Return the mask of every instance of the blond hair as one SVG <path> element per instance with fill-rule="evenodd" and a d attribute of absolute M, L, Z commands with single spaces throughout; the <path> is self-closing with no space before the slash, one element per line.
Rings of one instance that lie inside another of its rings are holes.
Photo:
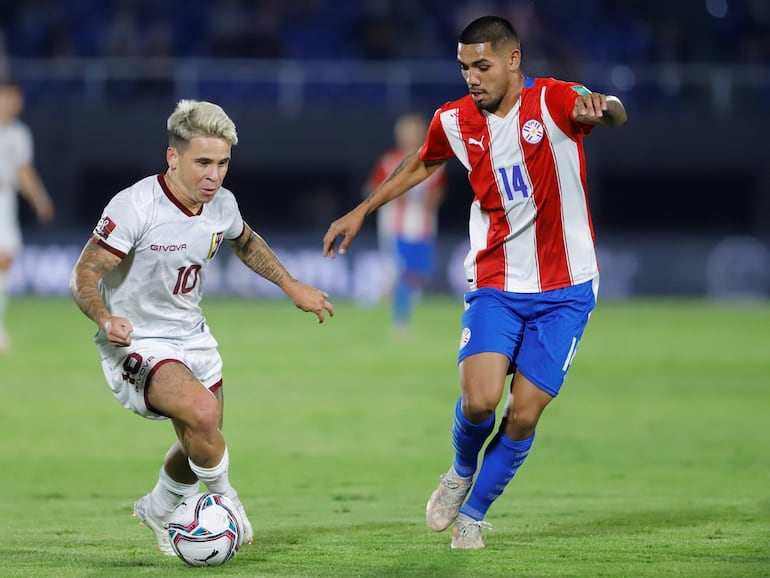
<path fill-rule="evenodd" d="M 209 102 L 187 99 L 179 101 L 174 112 L 168 117 L 167 126 L 170 146 L 178 147 L 185 147 L 193 137 L 198 136 L 221 138 L 225 140 L 231 145 L 237 144 L 238 140 L 235 124 L 228 116 L 220 106 Z"/>

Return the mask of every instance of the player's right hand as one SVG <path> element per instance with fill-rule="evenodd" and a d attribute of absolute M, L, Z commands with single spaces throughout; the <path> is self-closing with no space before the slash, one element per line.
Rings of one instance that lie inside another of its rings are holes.
<path fill-rule="evenodd" d="M 335 248 L 338 236 L 342 235 L 343 237 L 338 249 L 340 255 L 345 254 L 349 245 L 361 229 L 366 213 L 364 209 L 359 206 L 331 224 L 323 239 L 323 256 L 336 257 Z"/>
<path fill-rule="evenodd" d="M 112 345 L 118 347 L 124 347 L 131 344 L 131 335 L 133 328 L 129 320 L 122 317 L 112 317 L 105 321 L 102 328 Z"/>
<path fill-rule="evenodd" d="M 33 205 L 38 220 L 43 223 L 50 223 L 54 217 L 54 206 L 50 197 L 46 194 L 35 198 Z"/>
<path fill-rule="evenodd" d="M 284 290 L 294 303 L 296 307 L 306 312 L 312 312 L 316 314 L 319 323 L 323 323 L 325 319 L 325 313 L 328 313 L 330 317 L 334 317 L 334 307 L 328 300 L 329 295 L 325 292 L 294 279 L 282 286 Z"/>

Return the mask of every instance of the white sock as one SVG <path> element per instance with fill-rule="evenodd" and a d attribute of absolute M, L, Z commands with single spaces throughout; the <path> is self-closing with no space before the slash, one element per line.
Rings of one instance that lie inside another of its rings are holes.
<path fill-rule="evenodd" d="M 235 493 L 229 481 L 228 473 L 229 467 L 229 453 L 226 447 L 220 463 L 212 468 L 205 468 L 198 466 L 188 459 L 189 464 L 192 471 L 207 488 L 211 492 L 222 494 L 229 497 Z"/>
<path fill-rule="evenodd" d="M 157 514 L 169 513 L 185 498 L 198 493 L 199 489 L 199 483 L 187 484 L 175 481 L 165 472 L 165 468 L 161 467 L 158 481 L 152 492 L 152 497 L 151 504 L 161 508 L 164 512 L 153 512 Z"/>

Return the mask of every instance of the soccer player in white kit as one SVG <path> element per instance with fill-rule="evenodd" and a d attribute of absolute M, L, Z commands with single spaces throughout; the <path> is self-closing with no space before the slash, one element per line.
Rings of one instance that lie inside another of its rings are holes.
<path fill-rule="evenodd" d="M 199 491 L 199 483 L 232 499 L 241 518 L 245 542 L 253 542 L 253 530 L 238 495 L 228 479 L 229 455 L 221 430 L 223 413 L 222 360 L 200 307 L 207 267 L 225 241 L 241 261 L 256 273 L 280 286 L 300 310 L 314 313 L 320 323 L 334 313 L 326 293 L 302 283 L 291 276 L 263 239 L 243 221 L 234 194 L 221 186 L 230 164 L 231 148 L 238 141 L 235 124 L 217 104 L 182 99 L 168 120 L 169 145 L 166 152 L 167 172 L 147 177 L 115 195 L 105 208 L 71 275 L 71 292 L 80 309 L 98 325 L 96 341 L 107 383 L 123 406 L 148 419 L 171 419 L 178 439 L 166 455 L 155 488 L 134 503 L 134 514 L 155 533 L 160 552 L 174 555 L 164 524 L 177 503 Z"/>
<path fill-rule="evenodd" d="M 5 319 L 9 296 L 8 277 L 13 260 L 21 246 L 22 240 L 18 218 L 17 190 L 30 204 L 41 222 L 50 222 L 54 215 L 54 206 L 44 187 L 33 162 L 33 140 L 30 130 L 18 117 L 22 110 L 24 101 L 20 87 L 12 81 L 2 81 L 0 85 L 0 355 L 11 348 L 11 342 L 5 327 Z"/>
<path fill-rule="evenodd" d="M 437 532 L 453 526 L 451 547 L 471 550 L 484 547 L 481 531 L 489 507 L 499 497 L 529 453 L 540 416 L 550 401 L 558 394 L 595 302 L 599 274 L 588 204 L 583 139 L 595 125 L 619 126 L 628 119 L 622 103 L 615 97 L 591 92 L 581 84 L 546 78 L 528 78 L 520 71 L 521 51 L 516 31 L 506 19 L 488 15 L 471 22 L 459 36 L 457 59 L 470 94 L 440 107 L 435 113 L 421 151 L 406 158 L 385 183 L 354 210 L 332 223 L 324 239 L 324 255 L 334 257 L 337 237 L 343 235 L 338 252 L 344 253 L 367 215 L 430 176 L 447 158 L 456 158 L 467 168 L 474 195 L 470 213 L 470 250 L 464 262 L 469 283 L 458 357 L 462 393 L 456 404 L 452 432 L 454 462 L 428 500 L 425 523 Z M 488 444 L 479 468 L 478 455 L 495 428 L 495 411 L 505 391 L 506 376 L 513 374 L 505 412 L 497 431 Z"/>

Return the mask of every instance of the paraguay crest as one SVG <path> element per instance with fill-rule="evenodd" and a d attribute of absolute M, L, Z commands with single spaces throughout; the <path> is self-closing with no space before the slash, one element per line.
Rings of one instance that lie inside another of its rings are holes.
<path fill-rule="evenodd" d="M 459 348 L 461 349 L 467 345 L 470 340 L 471 336 L 471 332 L 470 328 L 466 327 L 464 327 L 462 331 L 461 337 L 460 344 Z"/>
<path fill-rule="evenodd" d="M 544 133 L 543 125 L 537 119 L 530 119 L 523 124 L 521 132 L 523 139 L 530 144 L 537 144 L 542 140 Z"/>

